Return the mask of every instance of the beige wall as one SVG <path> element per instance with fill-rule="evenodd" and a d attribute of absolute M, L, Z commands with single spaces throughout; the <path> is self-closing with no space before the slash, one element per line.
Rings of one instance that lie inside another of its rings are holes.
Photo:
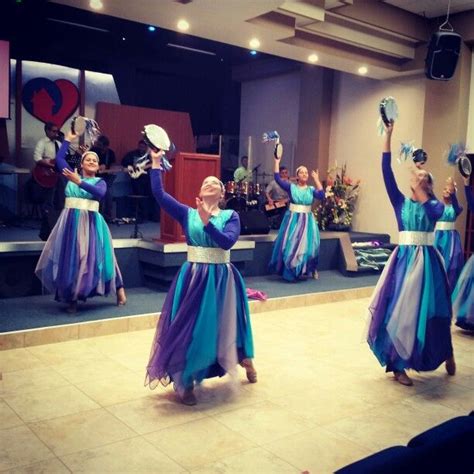
<path fill-rule="evenodd" d="M 378 81 L 344 73 L 336 72 L 335 76 L 329 152 L 329 163 L 332 167 L 336 161 L 340 164 L 346 163 L 350 177 L 361 180 L 361 190 L 353 225 L 353 230 L 386 233 L 391 235 L 393 241 L 397 241 L 398 230 L 395 217 L 384 187 L 381 171 L 381 156 L 382 138 L 378 136 L 376 125 L 378 117 L 378 104 L 383 97 L 390 95 L 396 98 L 399 108 L 400 116 L 395 128 L 393 139 L 394 158 L 393 167 L 397 181 L 402 192 L 409 194 L 409 180 L 410 172 L 408 163 L 398 164 L 396 160 L 401 141 L 415 140 L 415 146 L 421 146 L 423 127 L 425 91 L 425 79 L 421 76 L 385 81 Z"/>

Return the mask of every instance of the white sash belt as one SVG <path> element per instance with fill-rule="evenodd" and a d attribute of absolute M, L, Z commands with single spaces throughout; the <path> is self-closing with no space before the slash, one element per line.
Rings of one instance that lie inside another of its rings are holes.
<path fill-rule="evenodd" d="M 455 222 L 439 221 L 436 224 L 435 230 L 455 230 Z"/>
<path fill-rule="evenodd" d="M 188 246 L 187 258 L 188 262 L 195 263 L 222 264 L 226 264 L 230 262 L 230 250 L 225 250 L 220 248 L 206 247 L 192 246 Z"/>
<path fill-rule="evenodd" d="M 72 208 L 90 211 L 99 212 L 99 202 L 94 200 L 82 198 L 72 197 L 66 197 L 65 202 L 65 208 Z"/>
<path fill-rule="evenodd" d="M 434 232 L 410 231 L 400 231 L 399 234 L 399 241 L 398 245 L 411 245 L 432 246 L 434 241 Z"/>
<path fill-rule="evenodd" d="M 311 213 L 311 206 L 309 205 L 302 205 L 290 203 L 289 206 L 289 208 L 290 212 L 303 213 Z"/>

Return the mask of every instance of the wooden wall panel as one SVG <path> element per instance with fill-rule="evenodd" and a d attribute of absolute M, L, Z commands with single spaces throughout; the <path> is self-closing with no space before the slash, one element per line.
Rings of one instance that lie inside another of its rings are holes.
<path fill-rule="evenodd" d="M 193 133 L 189 114 L 185 112 L 177 112 L 101 102 L 96 105 L 96 119 L 102 131 L 110 140 L 110 146 L 115 152 L 119 164 L 124 156 L 128 151 L 135 149 L 138 141 L 142 137 L 141 132 L 146 124 L 156 124 L 164 128 L 169 135 L 171 140 L 176 146 L 178 151 L 189 152 L 195 152 Z"/>

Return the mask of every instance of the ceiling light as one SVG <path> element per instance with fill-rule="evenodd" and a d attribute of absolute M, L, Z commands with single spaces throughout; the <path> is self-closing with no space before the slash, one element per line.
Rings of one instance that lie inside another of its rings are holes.
<path fill-rule="evenodd" d="M 90 0 L 90 7 L 95 10 L 99 10 L 103 8 L 103 4 L 101 0 Z"/>
<path fill-rule="evenodd" d="M 251 50 L 250 53 L 250 55 L 255 56 L 257 55 L 257 51 L 253 50 Z"/>
<path fill-rule="evenodd" d="M 186 31 L 188 30 L 190 25 L 189 24 L 185 19 L 180 19 L 177 24 L 177 28 L 181 31 Z"/>
<path fill-rule="evenodd" d="M 368 71 L 368 68 L 365 66 L 361 66 L 360 68 L 359 66 L 358 73 L 361 75 L 366 75 Z"/>
<path fill-rule="evenodd" d="M 122 37 L 122 41 L 125 41 L 126 39 L 126 37 Z"/>
<path fill-rule="evenodd" d="M 311 63 L 316 63 L 319 59 L 317 54 L 312 54 L 308 56 L 308 61 Z"/>
<path fill-rule="evenodd" d="M 254 50 L 259 48 L 260 46 L 260 41 L 256 38 L 254 38 L 249 41 L 249 43 L 250 47 Z"/>
<path fill-rule="evenodd" d="M 152 25 L 148 26 L 148 31 L 153 32 L 156 30 L 155 26 L 150 26 Z"/>
<path fill-rule="evenodd" d="M 168 43 L 167 46 L 170 47 L 184 50 L 196 53 L 214 56 L 216 56 L 216 53 L 214 52 L 189 47 L 175 44 L 171 43 Z"/>

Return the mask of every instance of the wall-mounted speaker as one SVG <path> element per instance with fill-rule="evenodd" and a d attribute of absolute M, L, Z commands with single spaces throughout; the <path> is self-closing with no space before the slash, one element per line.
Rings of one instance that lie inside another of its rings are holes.
<path fill-rule="evenodd" d="M 425 61 L 425 74 L 428 79 L 448 81 L 454 75 L 460 52 L 462 39 L 460 35 L 456 33 L 448 31 L 438 31 L 432 35 L 428 48 L 427 55 Z"/>

